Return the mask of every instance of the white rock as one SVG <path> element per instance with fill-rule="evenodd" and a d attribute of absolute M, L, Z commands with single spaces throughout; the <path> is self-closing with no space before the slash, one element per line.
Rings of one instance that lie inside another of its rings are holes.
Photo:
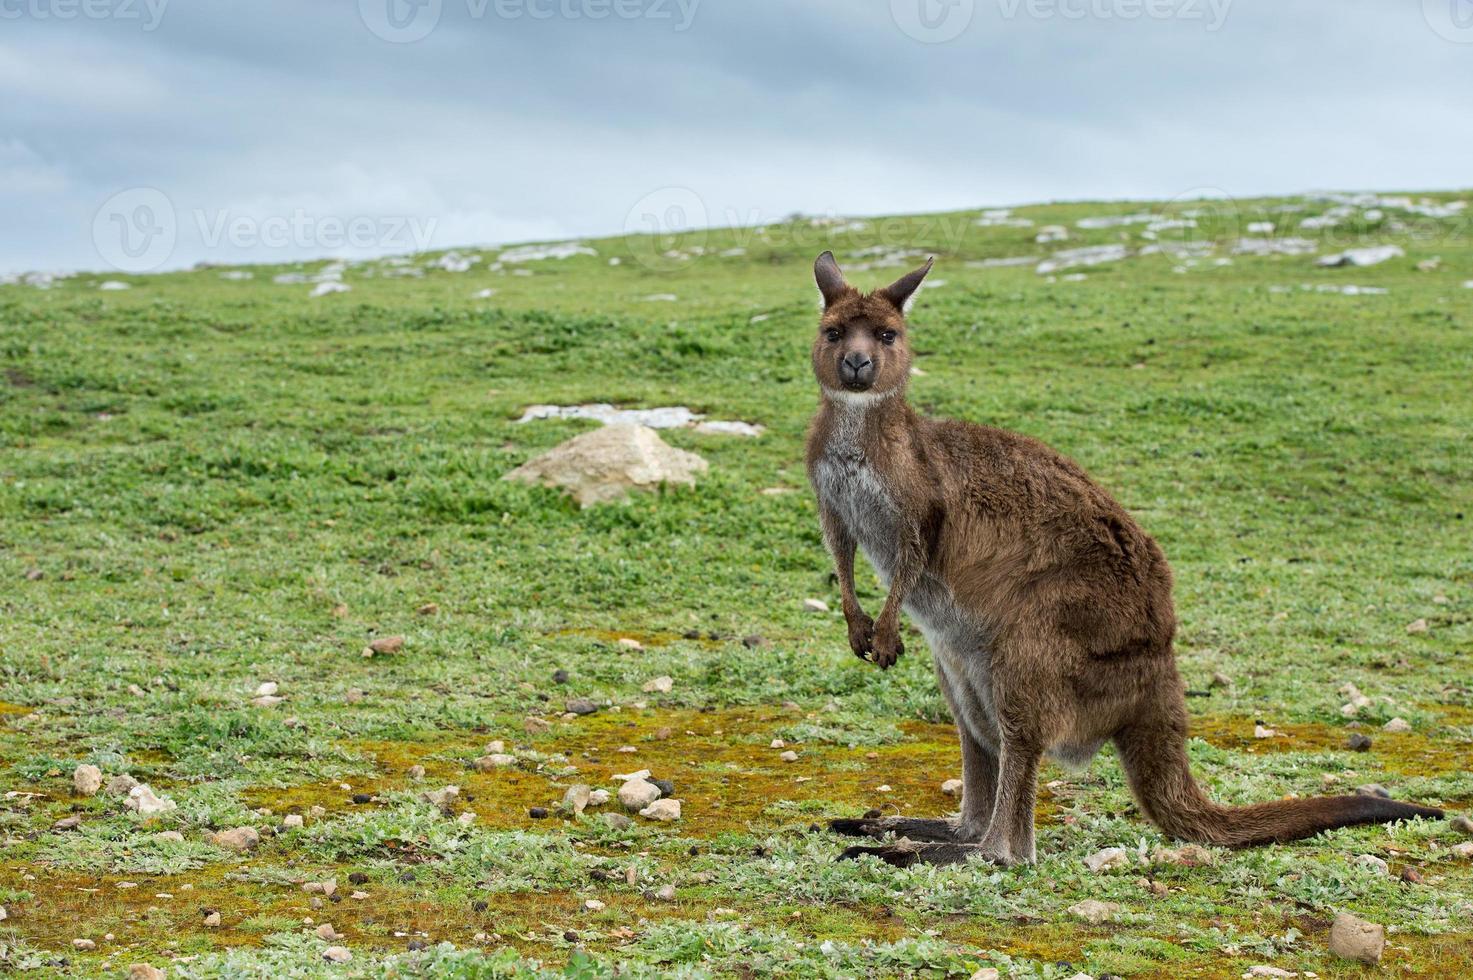
<path fill-rule="evenodd" d="M 332 281 L 318 283 L 312 290 L 309 297 L 316 298 L 337 293 L 345 293 L 351 291 L 351 287 L 344 283 Z"/>
<path fill-rule="evenodd" d="M 672 693 L 674 681 L 672 677 L 663 675 L 652 679 L 643 685 L 642 690 L 646 693 L 656 693 L 665 694 Z"/>
<path fill-rule="evenodd" d="M 344 963 L 349 962 L 352 958 L 351 951 L 345 947 L 341 946 L 330 946 L 325 949 L 322 954 L 323 959 L 329 962 L 336 963 Z"/>
<path fill-rule="evenodd" d="M 1132 863 L 1132 852 L 1125 847 L 1110 847 L 1097 852 L 1085 858 L 1084 862 L 1090 871 L 1097 873 L 1127 867 Z"/>
<path fill-rule="evenodd" d="M 652 772 L 647 769 L 642 769 L 638 771 L 624 774 L 615 774 L 611 777 L 614 781 L 623 782 L 648 779 Z"/>
<path fill-rule="evenodd" d="M 1420 618 L 1406 625 L 1406 632 L 1409 634 L 1419 634 L 1428 632 L 1429 625 L 1426 619 Z"/>
<path fill-rule="evenodd" d="M 618 791 L 618 799 L 625 809 L 631 811 L 642 811 L 660 798 L 661 790 L 653 784 L 643 779 L 625 781 Z"/>
<path fill-rule="evenodd" d="M 283 819 L 283 826 L 289 828 L 301 828 L 304 824 L 304 818 L 299 814 L 286 814 Z"/>
<path fill-rule="evenodd" d="M 803 607 L 805 611 L 813 613 L 825 613 L 829 612 L 829 607 L 825 601 L 815 598 L 809 598 L 804 600 Z"/>
<path fill-rule="evenodd" d="M 561 805 L 565 811 L 575 814 L 582 814 L 591 801 L 592 795 L 591 788 L 585 784 L 574 784 L 566 791 Z"/>
<path fill-rule="evenodd" d="M 1069 907 L 1067 912 L 1092 925 L 1100 925 L 1110 920 L 1120 911 L 1120 907 L 1117 903 L 1109 902 L 1103 902 L 1093 899 L 1087 899 Z"/>
<path fill-rule="evenodd" d="M 785 748 L 786 744 L 785 740 L 781 738 L 774 738 L 770 744 L 770 748 L 777 749 Z"/>
<path fill-rule="evenodd" d="M 1356 857 L 1353 861 L 1354 864 L 1364 866 L 1372 869 L 1384 875 L 1390 875 L 1389 867 L 1386 861 L 1374 855 L 1367 854 L 1363 854 Z"/>
<path fill-rule="evenodd" d="M 1041 262 L 1035 269 L 1036 274 L 1044 275 L 1079 266 L 1090 266 L 1123 260 L 1128 257 L 1129 251 L 1124 244 L 1106 244 L 1101 245 L 1062 250 Z"/>
<path fill-rule="evenodd" d="M 169 799 L 159 797 L 147 784 L 140 784 L 132 787 L 125 802 L 127 808 L 136 812 L 141 816 L 150 816 L 176 809 L 176 803 Z"/>
<path fill-rule="evenodd" d="M 798 752 L 791 750 L 781 752 L 779 758 L 785 762 L 797 762 L 799 758 Z"/>
<path fill-rule="evenodd" d="M 497 257 L 497 261 L 505 263 L 516 263 L 554 259 L 559 260 L 581 255 L 596 256 L 597 251 L 579 242 L 565 242 L 563 243 L 519 246 L 502 251 Z"/>
<path fill-rule="evenodd" d="M 98 288 L 104 291 L 117 291 L 132 289 L 131 284 L 122 281 L 112 280 L 108 280 L 101 283 Z"/>
<path fill-rule="evenodd" d="M 971 975 L 970 980 L 1000 980 L 1001 975 L 998 969 L 988 967 L 986 968 L 980 968 Z"/>
<path fill-rule="evenodd" d="M 1271 728 L 1260 725 L 1255 725 L 1254 733 L 1254 737 L 1258 739 L 1275 738 L 1278 734 L 1276 730 Z"/>
<path fill-rule="evenodd" d="M 600 911 L 606 908 L 605 902 L 595 899 L 587 899 L 584 904 L 584 908 L 589 911 Z"/>
<path fill-rule="evenodd" d="M 125 774 L 120 774 L 110 778 L 107 782 L 104 791 L 107 795 L 127 797 L 132 789 L 139 784 L 132 777 Z"/>
<path fill-rule="evenodd" d="M 1391 733 L 1402 733 L 1412 731 L 1412 726 L 1406 719 L 1399 717 L 1394 717 L 1382 726 L 1384 731 Z"/>
<path fill-rule="evenodd" d="M 1341 253 L 1325 256 L 1317 260 L 1316 265 L 1323 267 L 1353 266 L 1358 267 L 1372 266 L 1405 255 L 1403 249 L 1395 245 L 1387 245 L 1347 250 Z"/>
<path fill-rule="evenodd" d="M 1347 913 L 1339 913 L 1332 924 L 1329 942 L 1330 951 L 1338 956 L 1369 964 L 1379 963 L 1385 947 L 1385 928 L 1381 925 L 1365 921 Z"/>
<path fill-rule="evenodd" d="M 210 838 L 211 842 L 218 847 L 240 853 L 248 852 L 256 848 L 259 844 L 260 839 L 259 834 L 253 827 L 246 826 L 222 831 L 212 834 Z"/>
<path fill-rule="evenodd" d="M 591 792 L 588 802 L 588 806 L 601 806 L 606 804 L 611 800 L 611 795 L 607 790 L 601 789 L 596 789 Z"/>
<path fill-rule="evenodd" d="M 1262 977 L 1281 978 L 1287 978 L 1298 977 L 1297 973 L 1266 965 L 1257 965 L 1252 967 L 1241 976 L 1245 979 Z"/>
<path fill-rule="evenodd" d="M 283 702 L 285 699 L 281 697 L 273 695 L 254 697 L 251 702 L 254 706 L 265 708 L 272 708 Z"/>
<path fill-rule="evenodd" d="M 318 937 L 326 941 L 332 941 L 341 938 L 341 936 L 330 923 L 323 923 L 316 928 L 315 933 Z"/>
<path fill-rule="evenodd" d="M 426 801 L 442 809 L 447 809 L 459 800 L 460 788 L 455 785 L 450 785 L 438 790 L 424 792 L 421 797 Z"/>
<path fill-rule="evenodd" d="M 668 446 L 654 430 L 644 426 L 613 424 L 578 436 L 537 457 L 505 475 L 503 479 L 563 488 L 572 494 L 582 507 L 621 500 L 634 490 L 652 490 L 663 484 L 694 485 L 697 476 L 708 471 L 708 463 L 698 455 Z"/>
<path fill-rule="evenodd" d="M 517 758 L 513 755 L 502 753 L 493 753 L 474 760 L 474 767 L 477 771 L 484 772 L 513 767 L 517 765 Z"/>
<path fill-rule="evenodd" d="M 86 764 L 81 764 L 74 769 L 73 780 L 74 791 L 81 796 L 95 796 L 102 788 L 102 772 L 97 766 Z"/>
<path fill-rule="evenodd" d="M 276 682 L 267 681 L 259 684 L 255 691 L 255 697 L 265 697 L 277 695 L 280 687 Z"/>
<path fill-rule="evenodd" d="M 658 799 L 639 811 L 639 816 L 659 821 L 674 821 L 681 819 L 681 801 L 674 799 Z"/>
<path fill-rule="evenodd" d="M 962 780 L 953 778 L 944 781 L 941 785 L 942 794 L 952 797 L 961 797 L 963 790 L 963 784 Z"/>

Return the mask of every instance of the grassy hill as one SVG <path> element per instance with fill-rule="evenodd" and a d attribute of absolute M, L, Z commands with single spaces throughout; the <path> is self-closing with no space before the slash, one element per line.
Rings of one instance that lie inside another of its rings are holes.
<path fill-rule="evenodd" d="M 563 258 L 485 248 L 375 262 L 205 269 L 156 276 L 90 275 L 0 286 L 0 652 L 0 972 L 113 977 L 149 962 L 176 976 L 635 975 L 967 976 L 985 966 L 1015 977 L 1235 977 L 1260 964 L 1336 978 L 1368 972 L 1326 952 L 1329 919 L 1347 910 L 1392 928 L 1385 963 L 1401 976 L 1473 975 L 1473 863 L 1452 856 L 1460 835 L 1446 823 L 1338 831 L 1309 842 L 1213 856 L 1205 868 L 1151 860 L 1164 839 L 1138 816 L 1109 748 L 1082 774 L 1046 768 L 1036 867 L 903 870 L 831 860 L 844 844 L 813 825 L 872 807 L 926 816 L 955 806 L 939 789 L 960 763 L 921 637 L 886 675 L 850 655 L 839 615 L 805 612 L 805 598 L 839 606 L 802 468 L 802 433 L 817 400 L 806 357 L 817 318 L 811 259 L 831 247 L 856 284 L 881 285 L 933 253 L 939 263 L 912 316 L 920 357 L 910 396 L 923 409 L 1029 432 L 1075 457 L 1131 509 L 1173 560 L 1197 772 L 1219 800 L 1242 802 L 1381 783 L 1396 797 L 1464 806 L 1473 800 L 1473 216 L 1434 196 L 1050 206 L 857 221 L 798 218 L 768 227 L 587 241 Z M 711 462 L 698 486 L 583 511 L 553 491 L 500 481 L 503 473 L 597 422 L 517 419 L 530 404 L 688 408 L 766 427 L 759 439 L 666 429 L 664 439 Z M 645 768 L 675 784 L 682 821 L 611 826 L 617 801 L 569 819 L 555 809 L 571 783 L 615 790 L 611 775 Z M 73 795 L 77 764 L 134 777 L 177 806 L 146 821 L 111 794 Z M 1387 244 L 1404 253 L 1371 267 L 1319 268 L 1320 256 Z M 1082 858 L 1110 845 L 1141 853 L 1136 867 L 1094 874 Z M 1114 921 L 1090 926 L 1067 910 L 1086 897 L 1119 904 Z M 1057 252 L 1095 246 L 1111 261 L 1036 271 Z M 262 837 L 246 854 L 217 846 L 210 833 L 249 825 Z M 518 760 L 510 769 L 474 770 L 494 739 Z M 1341 712 L 1349 683 L 1371 699 L 1352 721 Z M 399 651 L 363 657 L 370 641 L 402 635 Z M 461 791 L 443 810 L 422 797 L 450 784 Z M 860 597 L 875 608 L 883 596 L 866 567 Z M 571 699 L 592 699 L 600 711 L 564 719 Z M 1037 244 L 1047 225 L 1066 228 L 1068 240 Z M 1354 731 L 1373 738 L 1368 753 L 1345 747 Z M 346 965 L 322 960 L 333 944 L 352 952 Z M 319 279 L 350 290 L 314 296 Z"/>

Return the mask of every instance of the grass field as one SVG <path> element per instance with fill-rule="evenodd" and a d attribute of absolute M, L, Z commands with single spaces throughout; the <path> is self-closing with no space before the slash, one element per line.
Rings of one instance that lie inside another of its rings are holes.
<path fill-rule="evenodd" d="M 352 291 L 319 297 L 274 275 L 321 272 L 325 264 L 143 276 L 77 275 L 45 288 L 0 285 L 0 597 L 0 907 L 0 974 L 122 977 L 135 962 L 167 968 L 169 976 L 967 976 L 987 966 L 1013 977 L 1237 977 L 1258 964 L 1322 976 L 1473 976 L 1473 863 L 1452 856 L 1460 835 L 1445 822 L 1337 831 L 1308 842 L 1214 855 L 1208 867 L 1151 861 L 1163 838 L 1139 817 L 1108 747 L 1084 774 L 1045 769 L 1036 867 L 913 869 L 831 861 L 844 844 L 813 825 L 873 807 L 926 816 L 955 807 L 939 785 L 959 772 L 956 744 L 918 633 L 899 668 L 883 674 L 849 654 L 840 616 L 805 612 L 808 597 L 839 607 L 802 466 L 802 435 L 817 398 L 806 360 L 817 311 L 810 262 L 831 247 L 857 284 L 880 285 L 934 252 L 939 263 L 913 314 L 918 407 L 1037 435 L 1080 461 L 1157 536 L 1174 565 L 1196 770 L 1218 800 L 1242 802 L 1381 783 L 1398 798 L 1470 806 L 1473 798 L 1473 258 L 1468 213 L 1437 217 L 1363 200 L 1326 230 L 1297 227 L 1337 203 L 1300 198 L 1205 205 L 1067 204 L 1017 209 L 1033 226 L 956 214 L 586 241 L 595 254 L 500 264 L 493 248 L 465 273 L 369 261 L 341 272 Z M 700 485 L 582 511 L 553 491 L 500 481 L 511 468 L 596 423 L 516 420 L 531 403 L 689 408 L 767 427 L 757 439 L 669 430 L 663 438 L 711 461 Z M 612 775 L 642 768 L 674 783 L 682 821 L 611 826 L 617 802 L 566 818 L 555 807 L 573 782 L 614 790 Z M 1369 268 L 1320 269 L 1313 255 L 1233 254 L 1254 221 L 1313 240 L 1320 256 L 1348 246 L 1400 244 L 1406 255 Z M 1379 972 L 1327 953 L 1328 922 L 1342 910 L 1388 925 L 1390 942 Z M 110 794 L 74 795 L 78 763 L 143 781 L 178 806 L 145 821 Z M 1045 274 L 981 261 L 1113 242 L 1130 246 L 1125 260 Z M 1077 227 L 1079 219 L 1141 211 L 1197 225 Z M 1092 874 L 1082 858 L 1110 845 L 1141 854 L 1128 868 Z M 211 831 L 257 827 L 257 848 L 240 854 L 212 844 Z M 1091 926 L 1067 910 L 1086 897 L 1119 904 L 1113 921 Z M 518 763 L 488 773 L 470 765 L 496 739 Z M 1340 712 L 1349 682 L 1371 699 L 1353 723 Z M 1033 236 L 1051 223 L 1070 227 L 1070 241 L 1039 246 Z M 403 635 L 398 652 L 362 657 L 368 642 Z M 445 812 L 422 796 L 450 784 L 461 791 Z M 1352 723 L 1374 740 L 1369 753 L 1346 749 Z M 875 608 L 883 597 L 866 567 L 860 597 Z M 253 703 L 262 682 L 276 682 L 281 704 Z M 674 678 L 669 694 L 642 691 L 659 674 Z M 601 710 L 566 720 L 576 697 Z"/>

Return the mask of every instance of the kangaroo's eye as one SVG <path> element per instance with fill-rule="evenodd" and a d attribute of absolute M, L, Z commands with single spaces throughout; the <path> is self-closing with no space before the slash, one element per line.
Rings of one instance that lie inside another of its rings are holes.
<path fill-rule="evenodd" d="M 829 342 L 838 342 L 842 337 L 841 331 L 834 329 L 830 329 L 826 331 L 826 337 Z"/>
<path fill-rule="evenodd" d="M 894 345 L 898 335 L 894 330 L 887 330 L 882 333 L 880 337 L 881 341 L 887 345 Z"/>

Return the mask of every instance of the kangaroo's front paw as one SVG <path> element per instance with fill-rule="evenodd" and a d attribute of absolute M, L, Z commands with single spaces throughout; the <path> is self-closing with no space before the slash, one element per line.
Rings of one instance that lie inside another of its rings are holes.
<path fill-rule="evenodd" d="M 846 621 L 848 628 L 848 638 L 851 649 L 861 660 L 869 660 L 873 651 L 874 623 L 870 617 L 862 612 L 857 611 L 852 613 L 846 613 Z"/>
<path fill-rule="evenodd" d="M 895 664 L 904 652 L 904 645 L 899 634 L 898 626 L 888 626 L 883 622 L 876 627 L 872 642 L 873 662 L 883 669 L 887 669 Z"/>

